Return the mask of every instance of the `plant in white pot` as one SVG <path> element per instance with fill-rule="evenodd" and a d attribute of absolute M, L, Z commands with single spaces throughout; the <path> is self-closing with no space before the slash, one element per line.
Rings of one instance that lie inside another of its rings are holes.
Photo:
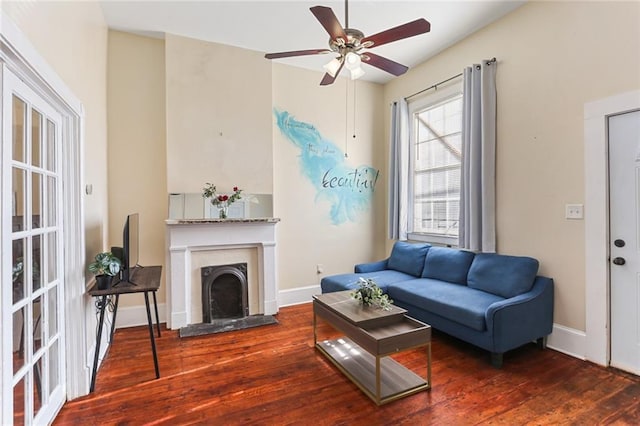
<path fill-rule="evenodd" d="M 120 260 L 110 252 L 104 252 L 96 254 L 94 262 L 88 266 L 89 271 L 96 275 L 96 280 L 98 289 L 105 289 L 109 287 L 113 277 L 119 273 L 122 265 Z"/>

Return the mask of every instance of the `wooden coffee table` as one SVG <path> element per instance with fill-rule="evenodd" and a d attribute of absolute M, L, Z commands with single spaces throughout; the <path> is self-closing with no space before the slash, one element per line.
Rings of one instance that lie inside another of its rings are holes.
<path fill-rule="evenodd" d="M 384 404 L 409 395 L 431 388 L 431 327 L 406 315 L 406 310 L 393 305 L 388 311 L 376 308 L 363 307 L 350 296 L 351 291 L 344 291 L 313 296 L 313 310 L 314 346 L 378 405 Z M 388 355 L 425 346 L 427 353 L 427 379 L 423 378 L 393 359 Z M 318 341 L 317 330 L 317 317 L 321 318 L 334 328 L 342 332 L 344 336 L 337 339 Z"/>

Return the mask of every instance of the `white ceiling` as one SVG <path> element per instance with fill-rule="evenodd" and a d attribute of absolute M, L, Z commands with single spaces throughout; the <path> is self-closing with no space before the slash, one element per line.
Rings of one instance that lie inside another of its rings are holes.
<path fill-rule="evenodd" d="M 298 50 L 327 48 L 329 36 L 309 10 L 311 6 L 319 5 L 331 7 L 341 24 L 345 25 L 345 5 L 343 1 L 308 0 L 271 1 L 267 0 L 203 1 L 137 1 L 101 0 L 101 4 L 107 24 L 113 29 L 158 37 L 167 33 L 245 48 L 266 53 Z M 368 36 L 422 17 L 431 23 L 431 32 L 371 49 L 377 54 L 411 67 L 423 62 L 453 44 L 524 4 L 526 0 L 520 1 L 508 0 L 428 1 L 350 0 L 349 5 L 349 27 L 358 29 Z M 322 71 L 322 65 L 329 61 L 332 55 L 317 55 L 282 59 L 277 61 L 294 66 Z M 388 82 L 393 76 L 370 66 L 364 66 L 366 73 L 363 79 L 380 83 Z"/>

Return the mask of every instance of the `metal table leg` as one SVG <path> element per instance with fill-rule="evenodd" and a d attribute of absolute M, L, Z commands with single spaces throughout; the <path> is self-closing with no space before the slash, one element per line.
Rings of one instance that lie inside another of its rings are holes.
<path fill-rule="evenodd" d="M 158 337 L 161 337 L 161 332 L 159 323 L 159 319 L 157 303 L 156 296 L 156 291 L 153 291 L 153 297 L 155 312 L 156 320 L 156 324 Z"/>
<path fill-rule="evenodd" d="M 153 354 L 156 378 L 160 378 L 160 377 L 155 341 L 153 329 L 153 323 L 151 315 L 148 295 L 148 291 L 145 291 L 144 293 L 148 324 L 149 332 Z"/>
<path fill-rule="evenodd" d="M 94 391 L 96 378 L 97 368 L 99 357 L 101 339 L 103 327 L 104 318 L 106 307 L 106 302 L 107 296 L 103 295 L 99 303 L 100 315 L 97 335 L 96 340 L 96 346 L 95 350 L 91 381 L 90 388 L 90 393 Z"/>

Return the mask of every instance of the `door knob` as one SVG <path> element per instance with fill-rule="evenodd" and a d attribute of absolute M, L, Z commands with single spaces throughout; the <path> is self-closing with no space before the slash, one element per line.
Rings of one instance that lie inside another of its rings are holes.
<path fill-rule="evenodd" d="M 613 263 L 616 265 L 620 265 L 620 266 L 625 264 L 626 262 L 624 258 L 621 257 L 617 257 L 613 259 Z"/>
<path fill-rule="evenodd" d="M 621 239 L 616 239 L 614 242 L 614 244 L 615 246 L 620 248 L 625 246 L 625 241 Z"/>

